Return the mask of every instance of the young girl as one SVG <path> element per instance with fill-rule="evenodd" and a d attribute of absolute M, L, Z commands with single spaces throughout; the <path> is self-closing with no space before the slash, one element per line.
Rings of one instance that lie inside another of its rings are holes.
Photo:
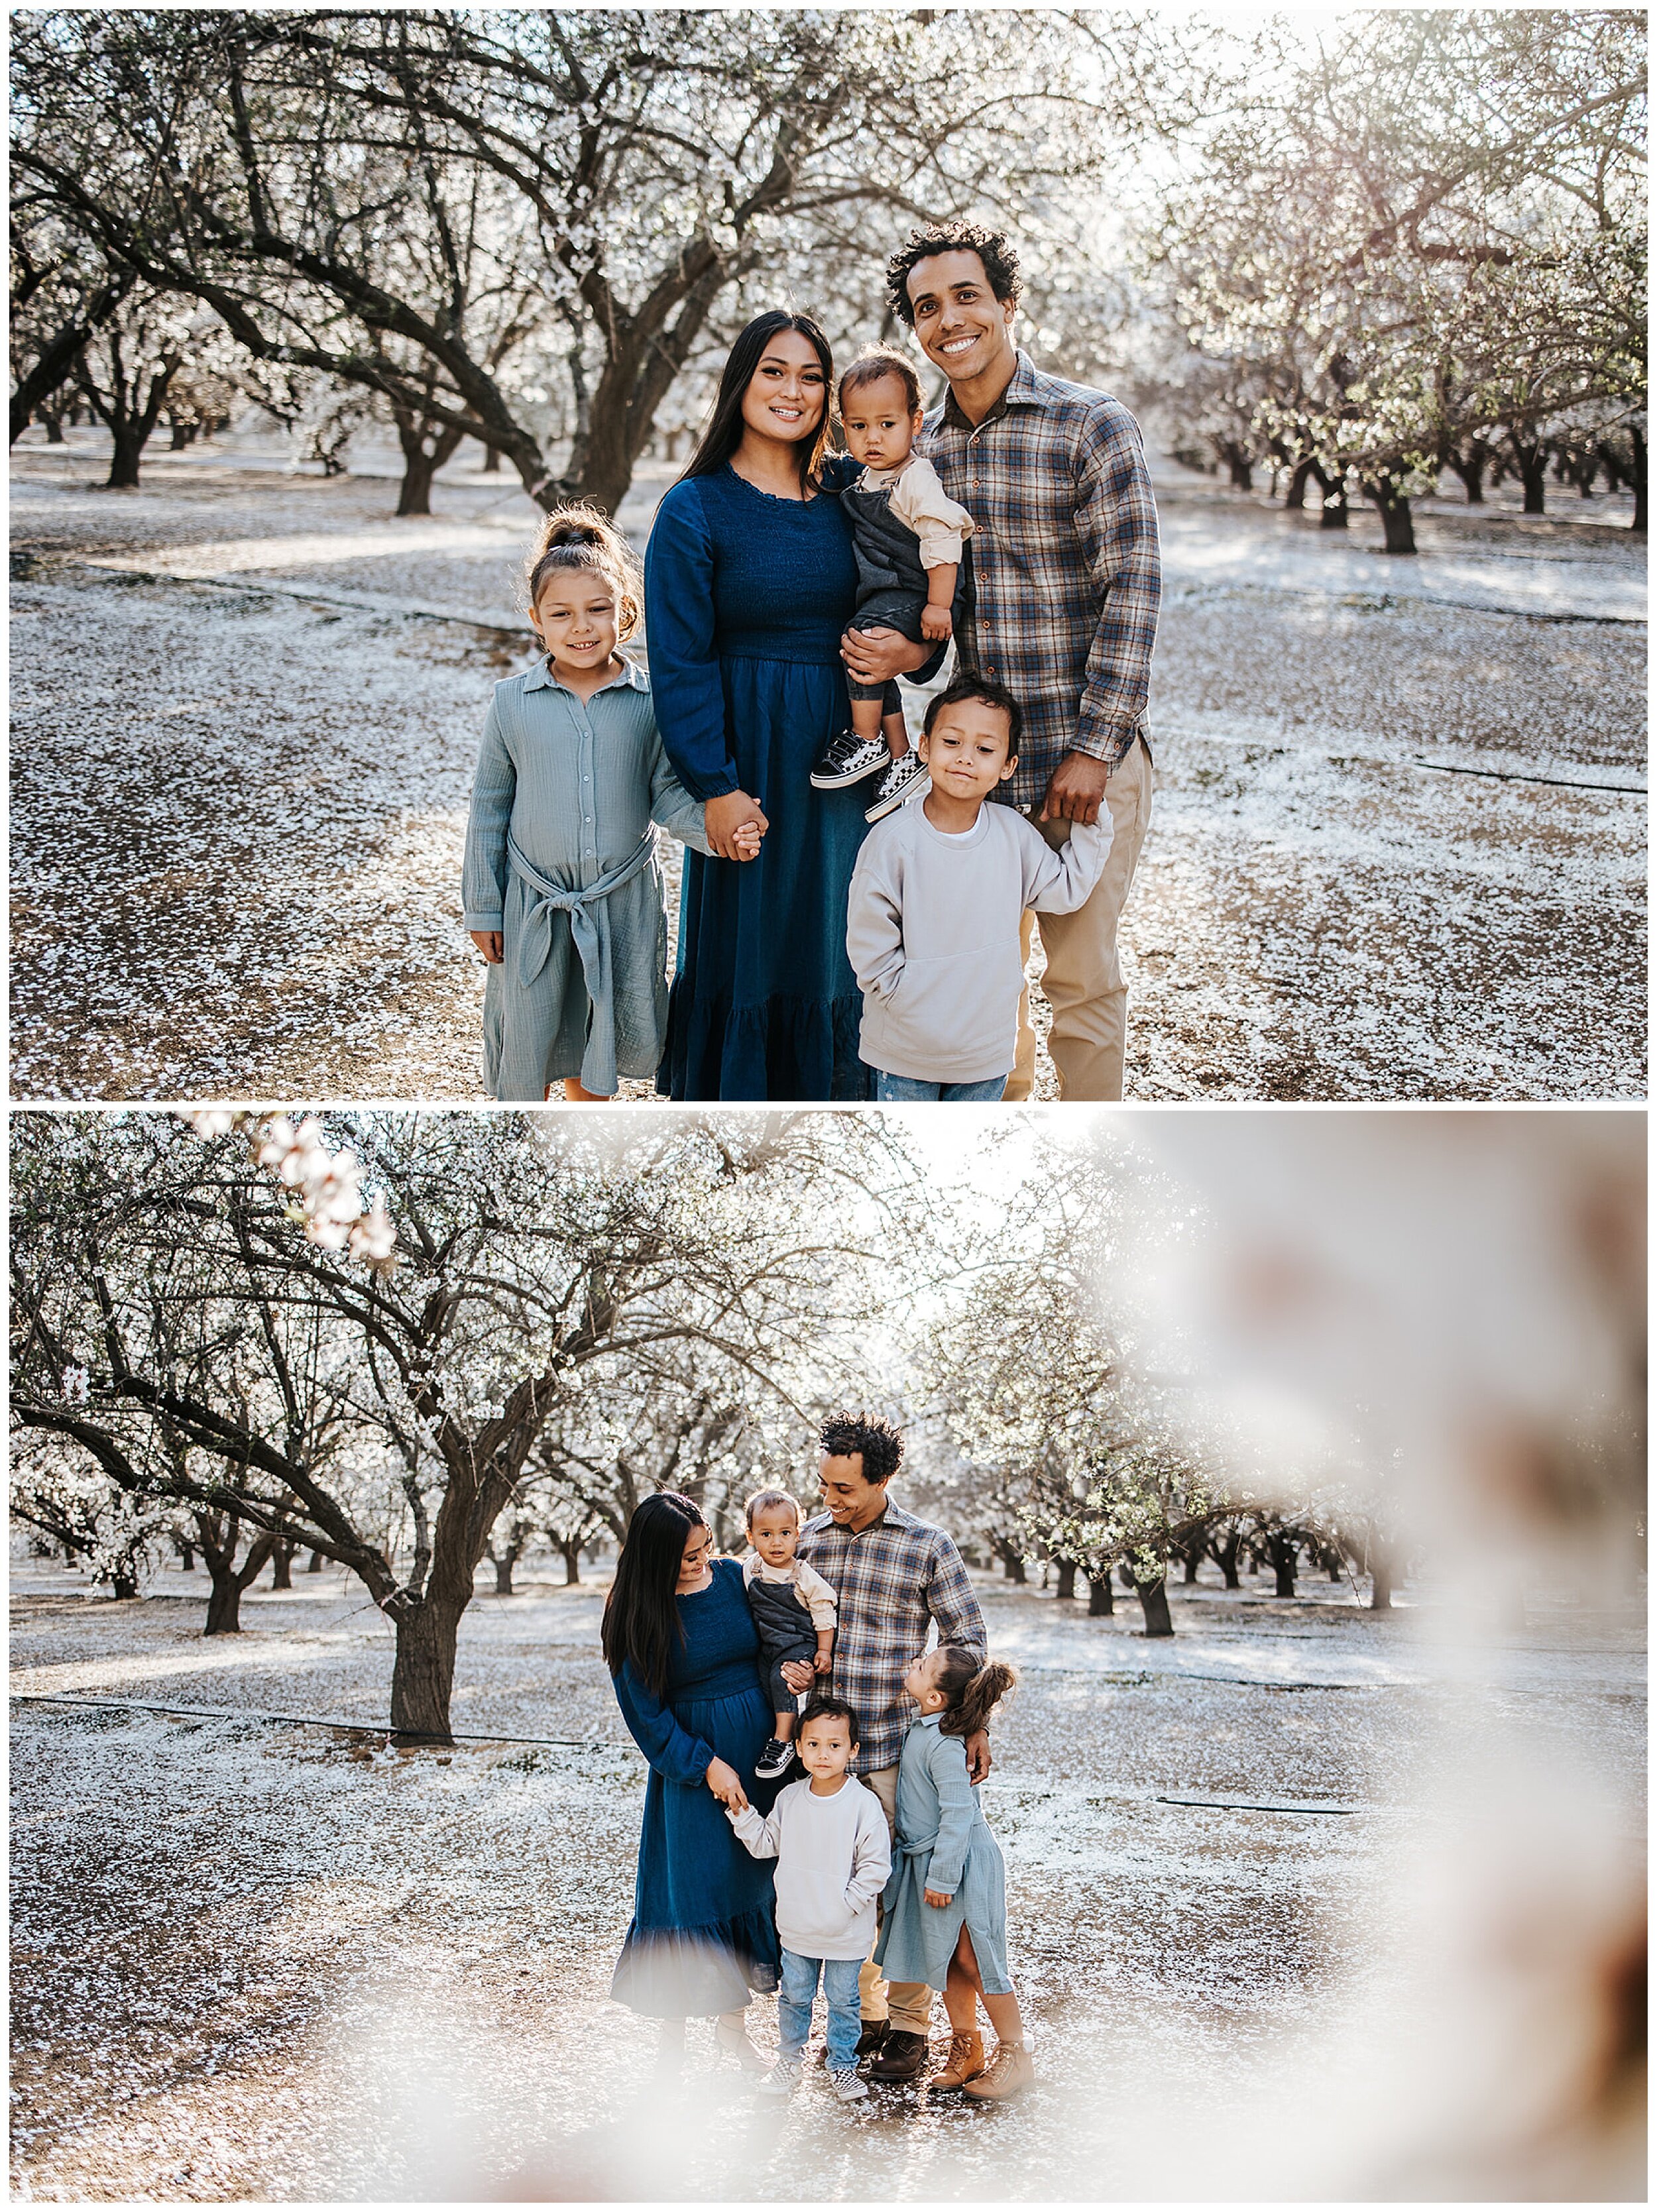
<path fill-rule="evenodd" d="M 497 684 L 484 728 L 472 800 L 464 866 L 465 924 L 489 966 L 484 1015 L 485 1088 L 496 1099 L 540 1103 L 561 1078 L 569 1100 L 608 1098 L 623 1075 L 652 1079 L 662 1055 L 667 1016 L 667 908 L 651 823 L 706 854 L 704 808 L 685 792 L 669 765 L 657 731 L 647 674 L 616 648 L 637 624 L 641 586 L 622 539 L 595 509 L 570 506 L 547 516 L 526 569 L 530 622 L 545 653 L 529 672 Z M 750 831 L 743 858 L 758 851 L 758 831 Z"/>
<path fill-rule="evenodd" d="M 948 2063 L 929 2085 L 935 2091 L 960 2091 L 978 2100 L 1002 2100 L 1030 2087 L 1034 2074 L 1007 1964 L 1003 1861 L 967 1777 L 965 1738 L 981 1728 L 1015 1678 L 1008 1665 L 992 1661 L 978 1669 L 972 1654 L 960 1645 L 942 1644 L 920 1656 L 904 1680 L 904 1688 L 920 1708 L 901 1751 L 896 1794 L 896 1855 L 883 1899 L 884 1921 L 874 1955 L 889 1980 L 920 1981 L 943 1990 L 953 2035 Z M 976 2019 L 979 1999 L 999 2039 L 996 2052 L 987 2068 Z"/>

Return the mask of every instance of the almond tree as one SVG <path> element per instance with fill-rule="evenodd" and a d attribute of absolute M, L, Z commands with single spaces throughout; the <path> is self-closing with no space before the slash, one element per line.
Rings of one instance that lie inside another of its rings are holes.
<path fill-rule="evenodd" d="M 889 1265 L 888 1235 L 912 1247 L 923 1228 L 901 1141 L 868 1117 L 825 1115 L 654 1121 L 631 1143 L 570 1117 L 543 1144 L 534 1116 L 331 1116 L 329 1134 L 352 1146 L 396 1235 L 396 1257 L 369 1267 L 314 1237 L 233 1131 L 202 1138 L 169 1117 L 16 1117 L 13 1127 L 13 1423 L 76 1444 L 122 1486 L 137 1463 L 135 1437 L 164 1419 L 188 1451 L 163 1484 L 168 1495 L 228 1511 L 251 1529 L 306 1547 L 351 1569 L 395 1627 L 392 1725 L 408 1736 L 447 1740 L 458 1630 L 493 1522 L 514 1497 L 539 1432 L 596 1361 L 637 1361 L 693 1340 L 728 1362 L 731 1375 L 795 1397 L 803 1357 L 843 1350 L 879 1304 L 875 1263 Z M 315 1390 L 393 1460 L 412 1538 L 411 1559 L 397 1559 L 342 1474 L 350 1456 L 331 1432 L 320 1449 Z M 65 1400 L 64 1376 L 86 1370 L 86 1401 Z"/>
<path fill-rule="evenodd" d="M 24 204 L 58 213 L 124 270 L 209 303 L 248 352 L 365 385 L 438 430 L 473 435 L 504 456 L 543 505 L 576 495 L 616 508 L 666 396 L 726 290 L 752 273 L 802 264 L 851 240 L 872 264 L 884 260 L 886 235 L 923 213 L 979 206 L 1009 210 L 1068 193 L 1100 166 L 1106 127 L 1143 132 L 1164 83 L 1132 14 L 568 9 L 521 11 L 56 11 L 17 20 L 15 173 Z M 563 374 L 570 349 L 591 391 L 562 471 L 511 396 Z M 545 362 L 539 378 L 503 375 L 503 332 Z M 521 325 L 514 284 L 526 273 L 546 313 Z"/>
<path fill-rule="evenodd" d="M 1369 14 L 1336 23 L 1297 52 L 1275 27 L 1260 33 L 1252 52 L 1249 95 L 1224 108 L 1167 196 L 1154 251 L 1173 312 L 1193 343 L 1223 363 L 1252 362 L 1267 384 L 1256 421 L 1298 463 L 1315 462 L 1336 488 L 1325 520 L 1343 518 L 1349 472 L 1380 511 L 1388 552 L 1414 551 L 1408 502 L 1453 455 L 1471 457 L 1505 439 L 1535 512 L 1550 425 L 1581 404 L 1609 400 L 1626 416 L 1644 406 L 1643 46 L 1638 19 L 1599 11 Z"/>

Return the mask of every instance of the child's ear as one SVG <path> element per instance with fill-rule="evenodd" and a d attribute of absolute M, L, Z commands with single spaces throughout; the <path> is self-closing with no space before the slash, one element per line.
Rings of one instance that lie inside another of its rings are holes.
<path fill-rule="evenodd" d="M 1012 778 L 1016 773 L 1017 764 L 1016 757 L 1012 757 L 1006 761 L 999 775 L 999 780 L 1004 781 Z"/>

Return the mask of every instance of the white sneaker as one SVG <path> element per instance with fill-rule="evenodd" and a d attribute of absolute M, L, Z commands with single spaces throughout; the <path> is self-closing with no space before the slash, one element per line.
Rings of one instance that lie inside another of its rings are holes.
<path fill-rule="evenodd" d="M 801 2075 L 801 2063 L 779 2057 L 765 2077 L 754 2086 L 759 2094 L 777 2096 L 790 2095 L 799 2084 Z"/>
<path fill-rule="evenodd" d="M 836 2095 L 842 2101 L 850 2102 L 866 2100 L 869 2094 L 867 2085 L 860 2077 L 855 2067 L 829 2069 L 829 2078 Z"/>
<path fill-rule="evenodd" d="M 929 787 L 929 772 L 916 753 L 911 750 L 892 761 L 875 787 L 873 801 L 865 811 L 865 820 L 871 824 L 887 815 Z"/>

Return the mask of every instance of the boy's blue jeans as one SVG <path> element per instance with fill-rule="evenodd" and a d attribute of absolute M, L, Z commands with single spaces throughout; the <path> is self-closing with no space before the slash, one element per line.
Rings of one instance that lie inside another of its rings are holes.
<path fill-rule="evenodd" d="M 935 1083 L 899 1076 L 877 1070 L 877 1100 L 883 1103 L 918 1103 L 922 1102 L 969 1103 L 999 1101 L 1002 1097 L 1008 1078 L 1003 1077 L 977 1083 L 956 1084 Z"/>
<path fill-rule="evenodd" d="M 859 1959 L 820 1960 L 795 1954 L 783 1946 L 781 1951 L 781 1979 L 778 2009 L 780 2056 L 792 2064 L 801 2059 L 808 2039 L 819 1972 L 826 2001 L 828 2060 L 831 2069 L 844 2069 L 856 2065 L 856 2045 L 861 2033 L 859 1977 L 862 1961 Z"/>

